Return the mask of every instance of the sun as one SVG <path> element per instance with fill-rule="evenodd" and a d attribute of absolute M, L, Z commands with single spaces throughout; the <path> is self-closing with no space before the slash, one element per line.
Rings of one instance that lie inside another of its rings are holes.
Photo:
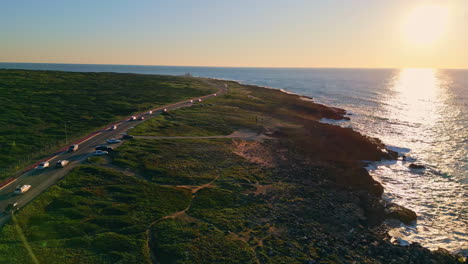
<path fill-rule="evenodd" d="M 443 37 L 448 28 L 449 18 L 449 10 L 447 7 L 435 5 L 429 5 L 427 6 L 420 6 L 411 11 L 404 20 L 402 27 L 405 38 L 409 43 L 417 45 L 431 45 Z"/>

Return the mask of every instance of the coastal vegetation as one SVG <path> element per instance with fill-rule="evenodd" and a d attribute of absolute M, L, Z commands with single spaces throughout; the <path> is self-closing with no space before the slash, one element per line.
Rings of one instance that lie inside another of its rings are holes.
<path fill-rule="evenodd" d="M 14 218 L 13 223 L 2 228 L 0 242 L 0 263 L 30 263 L 32 255 L 27 252 L 28 247 L 32 248 L 33 256 L 41 263 L 115 263 L 116 259 L 124 263 L 142 263 L 146 262 L 143 250 L 145 243 L 144 233 L 150 220 L 184 209 L 190 200 L 190 192 L 184 189 L 173 187 L 165 187 L 131 177 L 110 169 L 93 166 L 83 166 L 76 169 L 57 185 L 51 188 L 43 195 L 31 203 Z M 19 230 L 27 240 L 22 240 L 18 234 Z"/>
<path fill-rule="evenodd" d="M 16 214 L 14 220 L 0 229 L 0 263 L 34 263 L 33 258 L 42 263 L 314 263 L 458 263 L 455 257 L 442 250 L 432 252 L 416 244 L 404 248 L 391 242 L 380 224 L 385 217 L 385 208 L 380 198 L 383 188 L 362 167 L 362 160 L 376 160 L 392 157 L 379 140 L 362 135 L 352 130 L 318 122 L 323 117 L 337 119 L 344 118 L 345 110 L 330 108 L 313 103 L 310 99 L 269 89 L 228 82 L 229 94 L 209 99 L 190 108 L 179 109 L 146 121 L 128 132 L 136 137 L 125 142 L 107 157 L 93 158 L 75 169 L 62 180 Z M 255 136 L 247 138 L 199 138 L 231 134 L 243 131 L 254 132 Z M 157 138 L 161 136 L 182 136 L 186 138 Z M 211 83 L 221 85 L 226 83 L 210 79 Z"/>
<path fill-rule="evenodd" d="M 148 75 L 105 73 L 91 73 L 48 71 L 10 70 L 0 69 L 0 128 L 0 179 L 6 178 L 20 168 L 43 155 L 49 154 L 72 140 L 103 127 L 126 116 L 171 103 L 211 93 L 216 90 L 206 85 L 194 78 Z"/>

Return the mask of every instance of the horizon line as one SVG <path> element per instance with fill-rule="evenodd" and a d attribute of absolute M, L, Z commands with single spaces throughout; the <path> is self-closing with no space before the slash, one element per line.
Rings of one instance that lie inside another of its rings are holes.
<path fill-rule="evenodd" d="M 428 69 L 451 70 L 468 70 L 468 68 L 447 68 L 425 67 L 321 67 L 317 66 L 303 67 L 287 66 L 283 67 L 267 66 L 205 66 L 183 65 L 164 65 L 142 64 L 117 64 L 95 63 L 72 63 L 50 62 L 0 62 L 0 64 L 54 64 L 77 65 L 92 65 L 115 66 L 145 66 L 168 67 L 187 67 L 210 68 L 250 68 L 279 69 Z"/>

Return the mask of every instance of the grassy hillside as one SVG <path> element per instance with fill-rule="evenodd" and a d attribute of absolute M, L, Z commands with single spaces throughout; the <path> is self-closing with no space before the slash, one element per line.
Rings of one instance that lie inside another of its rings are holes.
<path fill-rule="evenodd" d="M 265 135 L 259 140 L 189 138 L 175 139 L 136 138 L 125 142 L 108 157 L 91 158 L 87 165 L 76 168 L 58 184 L 18 212 L 15 219 L 0 230 L 0 263 L 44 263 L 275 263 L 344 263 L 432 263 L 458 263 L 453 257 L 443 252 L 433 253 L 417 245 L 403 247 L 393 244 L 369 224 L 368 218 L 372 209 L 366 199 L 378 203 L 379 196 L 375 181 L 364 171 L 360 170 L 360 159 L 377 159 L 383 155 L 375 141 L 350 130 L 316 122 L 321 116 L 333 115 L 335 111 L 303 100 L 297 97 L 265 89 L 231 84 L 229 94 L 210 99 L 191 108 L 178 109 L 160 117 L 149 120 L 132 130 L 131 134 L 158 136 L 176 135 L 187 136 L 225 135 L 237 130 L 261 131 Z"/>
<path fill-rule="evenodd" d="M 130 114 L 174 102 L 214 92 L 214 89 L 193 78 L 148 75 L 105 73 L 84 73 L 49 71 L 11 70 L 0 70 L 0 179 L 4 178 L 16 168 L 42 154 L 46 154 L 64 144 L 67 131 L 69 140 L 78 137 Z"/>
<path fill-rule="evenodd" d="M 190 192 L 185 189 L 173 187 L 165 187 L 131 177 L 110 169 L 87 166 L 83 166 L 76 169 L 56 186 L 52 187 L 42 196 L 31 203 L 14 218 L 11 224 L 7 225 L 1 230 L 0 243 L 0 263 L 33 263 L 34 258 L 43 263 L 145 263 L 149 257 L 147 253 L 145 232 L 150 222 L 165 215 L 179 211 L 187 207 L 190 197 Z M 31 255 L 27 250 L 28 246 L 33 250 Z M 22 240 L 21 234 L 26 239 Z"/>

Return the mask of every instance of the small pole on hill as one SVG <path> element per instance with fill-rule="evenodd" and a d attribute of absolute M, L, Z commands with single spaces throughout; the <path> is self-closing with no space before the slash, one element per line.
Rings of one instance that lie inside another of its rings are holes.
<path fill-rule="evenodd" d="M 67 125 L 68 121 L 66 121 L 64 122 L 65 128 L 65 134 L 66 140 L 66 144 L 68 144 L 68 140 Z"/>

